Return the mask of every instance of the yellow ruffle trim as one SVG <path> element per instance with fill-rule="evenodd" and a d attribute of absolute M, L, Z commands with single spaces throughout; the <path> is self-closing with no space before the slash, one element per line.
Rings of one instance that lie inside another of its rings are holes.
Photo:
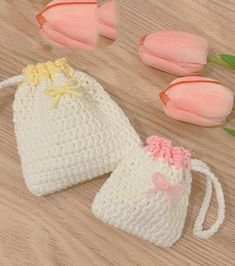
<path fill-rule="evenodd" d="M 66 77 L 71 78 L 74 72 L 74 69 L 70 66 L 65 58 L 62 58 L 55 61 L 56 62 L 49 61 L 45 63 L 40 63 L 36 65 L 28 65 L 23 71 L 23 75 L 25 75 L 28 81 L 31 85 L 35 85 L 39 84 L 42 80 L 47 79 L 54 79 L 54 77 L 55 73 L 62 72 Z"/>

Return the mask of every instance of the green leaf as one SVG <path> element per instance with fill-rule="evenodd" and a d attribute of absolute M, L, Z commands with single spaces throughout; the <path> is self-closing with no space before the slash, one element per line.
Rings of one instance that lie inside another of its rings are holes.
<path fill-rule="evenodd" d="M 226 131 L 231 135 L 235 137 L 235 129 L 226 128 L 222 128 Z"/>
<path fill-rule="evenodd" d="M 221 56 L 220 54 L 220 58 L 231 66 L 235 69 L 235 56 L 231 55 L 222 54 Z"/>

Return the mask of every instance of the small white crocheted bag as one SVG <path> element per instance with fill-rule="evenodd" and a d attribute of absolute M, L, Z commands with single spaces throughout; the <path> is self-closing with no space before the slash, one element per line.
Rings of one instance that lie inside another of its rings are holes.
<path fill-rule="evenodd" d="M 224 218 L 224 198 L 221 186 L 214 174 L 210 170 L 206 164 L 196 159 L 190 159 L 190 152 L 181 147 L 173 147 L 170 141 L 156 136 L 152 136 L 147 139 L 147 145 L 145 148 L 139 147 L 129 156 L 124 159 L 103 186 L 97 194 L 92 205 L 92 210 L 95 216 L 105 222 L 151 242 L 162 247 L 170 247 L 181 237 L 185 222 L 191 189 L 191 170 L 205 174 L 207 177 L 207 187 L 205 196 L 198 216 L 194 228 L 194 234 L 199 237 L 203 238 L 207 238 L 213 235 L 218 229 Z M 212 194 L 212 184 L 214 187 L 218 203 L 218 211 L 217 220 L 209 230 L 203 230 L 203 225 L 210 202 Z"/>
<path fill-rule="evenodd" d="M 65 59 L 60 59 L 54 62 L 41 63 L 36 65 L 30 65 L 25 68 L 22 75 L 14 77 L 0 83 L 0 89 L 18 84 L 13 106 L 15 131 L 19 154 L 21 159 L 24 178 L 28 188 L 32 193 L 38 196 L 48 194 L 112 171 L 116 168 L 120 160 L 141 144 L 140 138 L 130 124 L 123 112 L 104 90 L 98 82 L 87 74 L 80 71 L 75 71 L 70 67 Z"/>

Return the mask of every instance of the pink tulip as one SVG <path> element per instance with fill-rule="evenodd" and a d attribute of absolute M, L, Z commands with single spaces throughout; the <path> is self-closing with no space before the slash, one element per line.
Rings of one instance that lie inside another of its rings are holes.
<path fill-rule="evenodd" d="M 196 76 L 188 76 L 190 77 L 179 78 L 170 83 L 166 89 L 160 93 L 160 97 L 163 103 L 163 107 L 165 112 L 168 116 L 178 120 L 198 125 L 205 126 L 215 126 L 221 124 L 223 124 L 227 116 L 231 113 L 233 106 L 233 93 L 219 82 L 209 78 Z"/>
<path fill-rule="evenodd" d="M 141 44 L 139 50 L 139 54 L 144 63 L 153 67 L 172 74 L 180 76 L 196 75 L 200 73 L 203 69 L 207 62 L 208 49 L 208 45 L 207 41 L 200 37 L 196 35 L 190 33 L 178 31 L 170 30 L 161 30 L 163 31 L 158 31 L 148 34 L 141 39 Z"/>
<path fill-rule="evenodd" d="M 100 5 L 97 11 L 98 13 L 98 25 L 99 33 L 104 36 L 111 39 L 115 40 L 116 38 L 116 30 L 115 26 L 116 22 L 115 17 L 115 5 L 113 1 L 111 0 L 106 2 L 105 2 Z"/>
<path fill-rule="evenodd" d="M 38 23 L 40 24 L 41 32 L 46 38 L 59 45 L 72 48 L 76 48 L 82 50 L 90 50 L 96 48 L 97 27 L 96 16 L 97 2 L 94 0 L 55 0 L 48 4 L 46 8 L 36 16 Z"/>

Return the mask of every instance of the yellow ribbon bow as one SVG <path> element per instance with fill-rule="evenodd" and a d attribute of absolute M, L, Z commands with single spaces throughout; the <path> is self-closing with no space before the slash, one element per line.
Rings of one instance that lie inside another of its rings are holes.
<path fill-rule="evenodd" d="M 68 83 L 67 83 L 62 87 L 50 87 L 45 90 L 45 95 L 51 96 L 52 98 L 53 107 L 55 108 L 57 107 L 62 96 L 63 96 L 66 94 L 78 96 L 81 96 L 82 94 L 81 87 L 82 89 L 82 83 L 79 79 L 75 78 L 71 78 L 73 79 L 70 79 Z"/>

